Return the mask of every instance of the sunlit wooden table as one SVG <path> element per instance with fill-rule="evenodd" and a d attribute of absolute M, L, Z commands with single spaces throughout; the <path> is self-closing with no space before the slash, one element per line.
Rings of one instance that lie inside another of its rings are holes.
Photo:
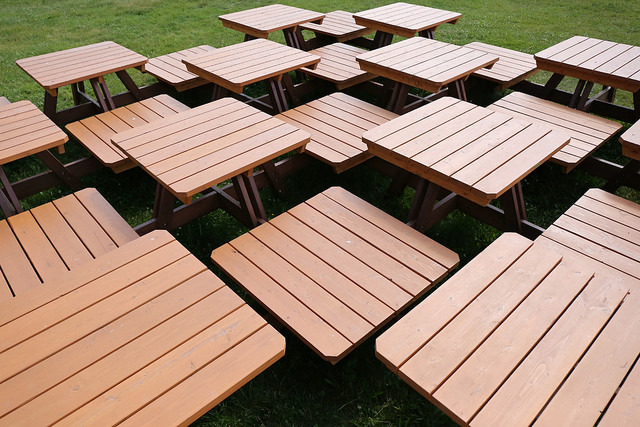
<path fill-rule="evenodd" d="M 437 94 L 444 86 L 448 87 L 448 94 L 466 101 L 466 93 L 464 82 L 473 72 L 483 68 L 489 68 L 500 58 L 496 55 L 465 47 L 421 37 L 414 37 L 391 45 L 364 53 L 356 57 L 361 69 L 388 79 L 392 87 L 392 92 L 388 107 L 393 111 L 400 114 L 406 111 L 406 100 L 410 88 L 414 87 Z"/>
<path fill-rule="evenodd" d="M 218 99 L 226 96 L 227 90 L 241 95 L 245 86 L 265 80 L 271 104 L 271 109 L 274 114 L 283 112 L 289 108 L 287 98 L 293 96 L 294 88 L 288 73 L 304 67 L 315 68 L 321 57 L 265 39 L 256 39 L 217 49 L 209 53 L 193 56 L 183 60 L 188 70 L 215 84 L 213 99 Z"/>
<path fill-rule="evenodd" d="M 0 188 L 0 206 L 6 217 L 23 211 L 18 197 L 2 166 L 13 161 L 35 154 L 40 160 L 56 174 L 61 181 L 75 188 L 80 188 L 80 183 L 48 150 L 56 147 L 60 153 L 64 153 L 64 143 L 68 141 L 68 136 L 33 104 L 29 101 L 24 100 L 0 106 L 0 178 L 4 191 Z"/>
<path fill-rule="evenodd" d="M 220 196 L 225 202 L 225 209 L 249 226 L 254 226 L 267 219 L 252 173 L 253 169 L 293 150 L 302 150 L 311 137 L 308 133 L 232 98 L 224 98 L 186 111 L 182 111 L 175 114 L 117 134 L 112 137 L 113 143 L 154 178 L 158 182 L 152 220 L 138 227 L 139 233 L 155 228 L 173 229 L 212 210 L 208 204 L 206 194 Z M 214 186 L 231 178 L 236 195 L 236 200 Z M 186 205 L 174 210 L 175 198 Z M 200 192 L 206 195 L 193 200 Z"/>
<path fill-rule="evenodd" d="M 283 356 L 285 349 L 285 339 L 166 231 L 157 231 L 136 239 L 57 278 L 0 304 L 0 425 L 50 425 L 58 422 L 69 425 L 115 425 L 124 422 L 133 425 L 188 425 Z"/>
<path fill-rule="evenodd" d="M 241 32 L 245 34 L 245 42 L 254 38 L 262 38 L 266 39 L 270 33 L 277 31 L 282 30 L 285 38 L 286 43 L 290 46 L 300 49 L 305 45 L 298 25 L 310 22 L 321 23 L 325 15 L 320 13 L 296 7 L 279 4 L 273 4 L 256 8 L 231 13 L 219 16 L 220 20 L 224 26 Z"/>
<path fill-rule="evenodd" d="M 570 136 L 550 127 L 525 121 L 450 97 L 444 97 L 363 133 L 362 137 L 371 153 L 422 178 L 415 194 L 409 217 L 409 223 L 424 231 L 456 208 L 469 212 L 496 227 L 506 231 L 515 231 L 537 235 L 543 230 L 526 221 L 526 211 L 520 182 L 531 172 L 569 142 Z M 502 210 L 488 204 L 497 198 L 502 200 Z M 452 193 L 442 198 L 442 189 Z"/>
<path fill-rule="evenodd" d="M 148 59 L 143 56 L 112 41 L 98 43 L 18 60 L 16 64 L 34 79 L 45 90 L 44 103 L 44 113 L 59 125 L 84 118 L 97 112 L 109 110 L 140 98 L 138 88 L 126 70 L 132 68 L 137 68 L 142 70 Z M 58 89 L 64 86 L 70 86 L 76 108 L 58 111 L 57 107 Z M 112 96 L 103 77 L 114 72 L 129 91 L 119 96 Z M 84 91 L 84 83 L 88 79 L 97 98 L 92 99 Z"/>
<path fill-rule="evenodd" d="M 377 30 L 374 41 L 374 48 L 385 46 L 391 44 L 394 35 L 410 38 L 417 34 L 423 37 L 433 39 L 438 26 L 445 23 L 455 24 L 461 16 L 460 13 L 407 3 L 399 2 L 360 12 L 353 14 L 356 24 Z"/>

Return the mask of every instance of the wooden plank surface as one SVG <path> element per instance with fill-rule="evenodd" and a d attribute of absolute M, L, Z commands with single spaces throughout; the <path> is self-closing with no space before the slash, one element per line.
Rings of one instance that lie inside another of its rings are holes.
<path fill-rule="evenodd" d="M 363 140 L 367 143 L 370 152 L 483 206 L 501 195 L 551 156 L 569 141 L 569 135 L 540 124 L 523 121 L 465 102 L 443 97 L 363 134 Z"/>
<path fill-rule="evenodd" d="M 188 71 L 198 75 L 229 90 L 240 93 L 246 85 L 271 78 L 278 77 L 285 73 L 304 67 L 312 67 L 320 61 L 320 57 L 297 49 L 264 39 L 258 39 L 219 48 L 212 52 L 183 59 Z"/>
<path fill-rule="evenodd" d="M 497 55 L 421 37 L 415 37 L 359 55 L 356 59 L 360 64 L 361 69 L 405 84 L 432 92 L 438 92 L 443 86 L 460 79 L 465 79 L 472 73 L 480 69 L 492 66 L 498 59 Z"/>
<path fill-rule="evenodd" d="M 152 98 L 147 99 L 87 118 L 67 125 L 66 129 L 73 135 L 104 165 L 111 168 L 117 173 L 134 167 L 135 163 L 131 160 L 117 147 L 112 143 L 111 138 L 117 133 L 175 114 L 180 111 L 188 110 L 187 106 L 167 95 L 159 95 Z"/>
<path fill-rule="evenodd" d="M 343 42 L 367 35 L 373 32 L 374 30 L 361 25 L 356 24 L 352 13 L 340 10 L 338 10 L 327 13 L 321 23 L 310 22 L 299 25 L 300 29 L 305 30 L 313 31 L 317 34 L 321 34 L 335 38 L 339 42 Z"/>
<path fill-rule="evenodd" d="M 404 37 L 412 37 L 418 32 L 424 30 L 435 30 L 441 24 L 446 23 L 455 24 L 462 15 L 459 13 L 418 5 L 399 2 L 356 13 L 354 15 L 355 23 L 361 25 L 391 34 L 395 34 Z"/>
<path fill-rule="evenodd" d="M 296 27 L 297 25 L 309 22 L 323 22 L 324 14 L 304 9 L 286 5 L 278 4 L 274 4 L 265 6 L 226 14 L 218 17 L 224 26 L 258 38 L 267 38 L 269 33 L 279 30 Z"/>
<path fill-rule="evenodd" d="M 539 68 L 553 72 L 633 92 L 640 90 L 640 47 L 580 36 L 574 36 L 548 48 L 534 55 Z"/>
<path fill-rule="evenodd" d="M 103 42 L 17 60 L 16 64 L 32 77 L 35 81 L 46 89 L 52 89 L 101 76 L 128 68 L 141 67 L 147 62 L 147 58 L 112 41 Z"/>
<path fill-rule="evenodd" d="M 151 74 L 159 80 L 167 83 L 175 87 L 177 91 L 182 91 L 196 87 L 207 83 L 206 80 L 188 71 L 182 60 L 191 56 L 209 52 L 216 49 L 208 45 L 195 46 L 195 47 L 174 52 L 149 59 L 148 63 L 145 66 L 145 72 Z"/>
<path fill-rule="evenodd" d="M 190 203 L 192 196 L 207 188 L 252 169 L 278 156 L 303 147 L 309 140 L 309 134 L 293 126 L 232 98 L 225 98 L 176 114 L 163 120 L 156 121 L 113 135 L 112 141 L 185 204 Z"/>
<path fill-rule="evenodd" d="M 624 155 L 633 159 L 640 160 L 640 120 L 634 124 L 620 136 L 620 141 L 622 145 L 622 151 Z"/>
<path fill-rule="evenodd" d="M 362 133 L 398 116 L 396 114 L 342 93 L 337 92 L 280 114 L 276 117 L 310 133 L 311 139 L 304 149 L 306 153 L 332 166 L 336 173 L 340 173 L 372 157 L 362 139 Z"/>
<path fill-rule="evenodd" d="M 351 86 L 364 82 L 373 78 L 373 75 L 362 70 L 356 60 L 357 56 L 368 51 L 364 49 L 342 43 L 335 43 L 320 48 L 309 51 L 309 53 L 319 56 L 321 60 L 314 69 L 304 68 L 301 71 L 311 76 L 329 81 L 335 85 L 338 90 L 342 90 Z"/>
<path fill-rule="evenodd" d="M 3 335 L 0 357 L 3 361 L 0 377 L 0 422 L 5 423 L 26 422 L 32 424 L 47 424 L 57 421 L 72 424 L 117 424 L 133 416 L 137 423 L 147 424 L 161 414 L 167 415 L 173 424 L 187 425 L 284 355 L 284 339 L 219 279 L 168 234 L 163 231 L 150 233 L 77 269 L 43 288 L 50 290 L 34 299 L 17 299 L 11 310 L 2 312 L 0 323 Z"/>
<path fill-rule="evenodd" d="M 500 59 L 489 69 L 481 69 L 474 72 L 473 75 L 479 77 L 498 83 L 500 89 L 506 89 L 538 72 L 537 66 L 533 55 L 509 49 L 480 42 L 472 42 L 463 46 L 497 55 Z"/>
<path fill-rule="evenodd" d="M 24 100 L 0 106 L 0 165 L 55 147 L 63 148 L 64 143 L 68 141 L 68 136 L 33 104 L 29 101 Z"/>
<path fill-rule="evenodd" d="M 421 295 L 456 265 L 459 260 L 455 254 L 340 188 L 334 187 L 213 251 L 211 259 L 323 358 L 331 362 L 336 363 L 412 301 Z"/>

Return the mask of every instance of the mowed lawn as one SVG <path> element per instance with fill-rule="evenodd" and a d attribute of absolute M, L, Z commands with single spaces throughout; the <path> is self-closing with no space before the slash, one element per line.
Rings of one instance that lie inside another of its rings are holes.
<path fill-rule="evenodd" d="M 164 54 L 202 44 L 218 47 L 243 41 L 240 33 L 222 27 L 218 15 L 270 4 L 264 1 L 146 0 L 105 0 L 98 2 L 83 0 L 0 0 L 0 94 L 12 101 L 27 99 L 42 108 L 44 90 L 14 64 L 17 59 L 107 40 L 112 40 L 148 57 Z M 374 356 L 374 339 L 368 340 L 336 366 L 324 362 L 285 329 L 287 355 L 195 423 L 199 425 L 454 425 L 450 419 L 387 369 Z M 433 0 L 413 3 L 460 12 L 463 16 L 456 25 L 442 25 L 435 34 L 439 40 L 458 44 L 479 41 L 534 54 L 575 34 L 640 46 L 640 1 L 543 0 L 534 2 L 507 0 Z M 340 185 L 399 218 L 405 219 L 413 192 L 409 188 L 400 196 L 390 197 L 385 190 L 390 180 L 363 165 L 337 176 L 326 166 L 315 165 L 286 179 L 290 191 L 285 198 L 277 198 L 266 188 L 262 193 L 268 215 L 273 217 L 332 185 Z M 603 181 L 577 169 L 566 176 L 553 164 L 544 164 L 522 183 L 530 220 L 546 227 L 589 188 L 602 185 Z M 150 217 L 156 185 L 142 170 L 136 169 L 117 175 L 106 170 L 83 178 L 83 184 L 97 188 L 133 226 Z M 221 274 L 209 261 L 210 251 L 247 230 L 223 212 L 215 212 L 175 231 L 176 237 L 217 274 Z M 497 231 L 459 213 L 454 213 L 428 232 L 429 236 L 460 254 L 462 266 L 499 235 Z M 282 3 L 323 12 L 335 10 L 361 11 L 389 3 L 381 1 L 332 1 L 309 0 L 303 3 L 286 1 Z M 9 177 L 15 179 L 31 174 L 42 167 L 36 162 L 27 159 L 7 166 Z M 32 207 L 69 193 L 66 188 L 59 187 L 26 199 L 25 207 Z M 613 161 L 625 162 L 615 137 L 597 154 Z M 66 162 L 87 154 L 72 138 L 62 159 Z M 135 71 L 132 78 L 140 85 L 154 83 L 153 77 Z M 206 101 L 210 94 L 202 93 L 182 100 L 192 106 Z M 623 187 L 618 194 L 640 203 L 640 193 Z M 71 105 L 71 92 L 62 89 L 59 102 L 62 107 Z M 480 103 L 502 94 L 475 94 L 471 101 Z M 631 94 L 619 92 L 618 102 L 631 106 Z M 108 78 L 113 94 L 120 91 L 119 81 Z M 260 311 L 265 312 L 229 281 L 231 286 Z M 540 72 L 533 80 L 543 83 L 550 75 Z M 273 40 L 283 42 L 282 34 L 275 34 Z"/>

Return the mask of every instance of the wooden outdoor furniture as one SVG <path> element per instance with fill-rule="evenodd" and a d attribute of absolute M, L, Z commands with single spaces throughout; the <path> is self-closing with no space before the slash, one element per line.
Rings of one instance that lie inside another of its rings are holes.
<path fill-rule="evenodd" d="M 298 25 L 310 22 L 321 23 L 325 15 L 321 13 L 286 5 L 278 4 L 273 4 L 247 10 L 235 12 L 219 16 L 220 20 L 224 26 L 241 32 L 245 34 L 245 42 L 254 38 L 261 38 L 266 39 L 270 33 L 277 31 L 282 30 L 287 44 L 292 47 L 300 49 L 304 48 L 304 40 Z"/>
<path fill-rule="evenodd" d="M 548 126 L 520 120 L 491 110 L 449 97 L 444 97 L 390 121 L 364 133 L 362 138 L 367 143 L 369 152 L 393 164 L 422 178 L 415 194 L 409 217 L 409 223 L 424 231 L 457 208 L 480 218 L 494 227 L 507 231 L 516 231 L 530 235 L 537 235 L 543 230 L 526 221 L 526 211 L 520 181 L 569 142 L 570 136 Z M 501 198 L 503 210 L 489 204 L 493 199 Z M 449 196 L 441 197 L 441 189 L 450 190 Z"/>
<path fill-rule="evenodd" d="M 602 187 L 606 191 L 613 193 L 622 185 L 626 185 L 638 189 L 640 186 L 638 183 L 640 179 L 640 119 L 619 137 L 622 145 L 622 154 L 631 159 L 628 163 Z"/>
<path fill-rule="evenodd" d="M 473 73 L 472 76 L 487 80 L 496 84 L 498 90 L 504 90 L 524 80 L 538 72 L 536 62 L 533 55 L 501 47 L 479 42 L 472 42 L 463 46 L 496 55 L 500 58 L 490 69 L 480 69 Z"/>
<path fill-rule="evenodd" d="M 134 162 L 116 146 L 112 143 L 111 138 L 118 133 L 189 109 L 190 108 L 167 95 L 160 95 L 90 117 L 67 125 L 66 129 L 80 142 L 104 165 L 112 169 L 116 174 L 136 166 Z"/>
<path fill-rule="evenodd" d="M 552 96 L 553 92 L 565 76 L 576 77 L 579 81 L 568 105 L 573 108 L 588 109 L 596 113 L 628 122 L 634 122 L 640 118 L 640 47 L 580 36 L 575 36 L 548 48 L 534 55 L 539 69 L 550 71 L 554 73 L 544 87 L 543 96 L 547 97 Z M 625 107 L 613 105 L 611 102 L 599 103 L 596 101 L 603 98 L 607 101 L 612 101 L 613 95 L 612 88 L 632 92 L 635 106 L 634 110 Z M 601 84 L 606 88 L 603 92 L 591 98 L 591 92 L 594 84 Z"/>
<path fill-rule="evenodd" d="M 130 68 L 137 68 L 142 70 L 148 59 L 112 41 L 108 41 L 18 60 L 15 63 L 45 89 L 44 104 L 44 113 L 59 125 L 65 124 L 91 115 L 101 111 L 106 111 L 139 99 L 138 88 L 129 75 L 126 70 Z M 59 88 L 70 85 L 76 107 L 61 111 L 57 111 L 57 98 Z M 129 91 L 117 96 L 112 96 L 104 80 L 104 75 L 115 73 Z M 95 101 L 84 92 L 84 83 L 88 79 L 96 96 Z"/>
<path fill-rule="evenodd" d="M 208 81 L 188 71 L 182 60 L 191 56 L 216 50 L 215 48 L 208 45 L 201 45 L 195 47 L 151 58 L 145 66 L 145 72 L 154 76 L 159 80 L 168 84 L 180 92 L 194 88 L 208 83 Z"/>
<path fill-rule="evenodd" d="M 219 99 L 225 96 L 227 90 L 238 94 L 242 94 L 244 87 L 255 82 L 265 81 L 270 99 L 270 111 L 276 114 L 288 109 L 287 94 L 292 97 L 294 89 L 288 73 L 299 69 L 303 67 L 314 68 L 320 60 L 318 56 L 265 39 L 258 39 L 223 47 L 211 52 L 182 59 L 188 70 L 212 82 L 217 86 L 214 90 L 213 99 Z M 283 85 L 287 86 L 287 93 L 285 93 Z"/>
<path fill-rule="evenodd" d="M 466 100 L 464 81 L 474 72 L 480 69 L 490 67 L 498 60 L 498 56 L 477 50 L 416 36 L 388 46 L 364 53 L 356 58 L 362 70 L 381 76 L 389 80 L 392 85 L 392 92 L 389 102 L 389 109 L 399 114 L 414 107 L 405 105 L 410 86 L 437 94 L 446 85 L 449 95 Z"/>
<path fill-rule="evenodd" d="M 435 32 L 438 26 L 445 23 L 455 24 L 461 16 L 460 13 L 437 9 L 424 6 L 399 2 L 356 13 L 353 16 L 357 24 L 376 30 L 374 42 L 374 49 L 391 44 L 394 35 L 410 38 L 417 35 L 431 39 L 435 38 Z"/>
<path fill-rule="evenodd" d="M 9 181 L 2 166 L 31 155 L 35 155 L 50 169 L 56 174 L 60 182 L 67 184 L 73 188 L 80 188 L 80 182 L 48 150 L 56 147 L 60 153 L 64 153 L 64 143 L 68 141 L 68 136 L 46 116 L 30 101 L 24 100 L 0 105 L 0 181 L 4 189 L 0 188 L 0 206 L 6 217 L 23 211 L 13 183 Z"/>
<path fill-rule="evenodd" d="M 4 96 L 0 96 L 0 106 L 10 104 L 10 101 L 5 97 Z"/>
<path fill-rule="evenodd" d="M 520 92 L 513 92 L 488 106 L 489 109 L 509 115 L 519 119 L 541 123 L 563 132 L 571 136 L 570 142 L 554 155 L 550 160 L 560 165 L 564 173 L 568 173 L 590 156 L 600 147 L 614 136 L 623 127 L 620 123 L 577 110 L 549 101 Z"/>
<path fill-rule="evenodd" d="M 337 92 L 280 114 L 276 117 L 311 134 L 311 139 L 305 148 L 305 153 L 331 166 L 336 173 L 340 173 L 354 166 L 363 162 L 372 156 L 368 151 L 366 145 L 362 140 L 362 133 L 398 116 L 393 113 L 343 93 Z"/>
<path fill-rule="evenodd" d="M 73 425 L 188 425 L 283 356 L 285 349 L 285 339 L 167 232 L 159 231 L 136 239 L 71 271 L 47 281 L 46 286 L 0 303 L 0 397 L 0 422 L 4 425 L 50 425 L 54 423 Z"/>
<path fill-rule="evenodd" d="M 152 220 L 136 228 L 141 234 L 154 228 L 173 229 L 214 209 L 207 199 L 215 195 L 223 200 L 225 209 L 249 226 L 254 226 L 267 219 L 252 173 L 255 167 L 263 166 L 279 156 L 294 150 L 302 150 L 309 139 L 309 134 L 233 98 L 224 98 L 201 106 L 118 133 L 112 137 L 112 142 L 158 182 Z M 229 179 L 233 181 L 235 192 L 235 200 L 215 186 Z M 185 205 L 174 211 L 175 197 Z M 204 193 L 203 197 L 195 197 L 200 193 Z"/>
<path fill-rule="evenodd" d="M 211 257 L 214 262 L 277 318 L 325 360 L 336 363 L 393 317 L 423 294 L 457 265 L 459 261 L 456 254 L 339 187 L 333 187 L 213 251 Z"/>
<path fill-rule="evenodd" d="M 640 354 L 640 338 L 636 331 L 640 324 L 640 282 L 601 272 L 597 261 L 574 258 L 569 250 L 557 253 L 542 244 L 508 233 L 503 235 L 378 338 L 376 342 L 376 355 L 394 372 L 461 425 L 493 426 L 500 425 L 594 425 L 602 418 L 600 425 L 634 425 L 638 419 L 638 368 L 636 360 Z"/>
<path fill-rule="evenodd" d="M 305 46 L 306 50 L 314 49 L 323 45 L 327 45 L 337 42 L 342 43 L 349 42 L 349 44 L 356 43 L 361 46 L 364 42 L 364 47 L 373 47 L 372 41 L 363 37 L 374 32 L 374 30 L 361 25 L 356 24 L 352 12 L 338 10 L 327 13 L 321 23 L 310 22 L 302 24 L 298 27 L 302 30 L 313 31 L 316 37 L 305 41 Z"/>
<path fill-rule="evenodd" d="M 320 61 L 314 69 L 303 68 L 299 70 L 311 77 L 323 80 L 333 84 L 338 91 L 342 90 L 369 80 L 375 77 L 373 74 L 363 71 L 355 58 L 368 51 L 361 48 L 341 43 L 335 43 L 309 51 L 309 53 L 321 57 Z"/>
<path fill-rule="evenodd" d="M 640 160 L 640 120 L 639 120 L 620 136 L 620 141 L 622 145 L 622 154 L 627 157 L 632 158 L 630 159 Z"/>
<path fill-rule="evenodd" d="M 0 221 L 0 301 L 25 294 L 33 290 L 41 291 L 43 282 L 49 282 L 60 278 L 63 274 L 107 253 L 138 237 L 136 233 L 94 188 L 81 190 L 77 192 Z"/>
<path fill-rule="evenodd" d="M 640 279 L 640 205 L 600 189 L 590 189 L 543 233 L 537 240 L 542 242 L 563 252 L 572 252 L 588 258 L 604 265 L 618 273 L 630 276 L 636 279 Z"/>

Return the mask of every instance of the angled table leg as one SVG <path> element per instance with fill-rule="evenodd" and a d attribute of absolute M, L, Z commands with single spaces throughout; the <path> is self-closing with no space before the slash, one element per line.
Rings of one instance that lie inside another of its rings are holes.
<path fill-rule="evenodd" d="M 154 229 L 168 229 L 172 219 L 175 203 L 175 196 L 161 184 L 157 182 L 155 201 L 154 199 L 153 217 L 156 221 Z"/>
<path fill-rule="evenodd" d="M 240 205 L 240 208 L 244 213 L 249 226 L 254 227 L 262 223 L 266 222 L 266 214 L 261 200 L 258 191 L 253 175 L 249 176 L 242 174 L 232 178 L 232 182 L 236 190 L 236 196 Z"/>
<path fill-rule="evenodd" d="M 61 181 L 67 185 L 73 190 L 79 190 L 82 186 L 80 180 L 73 174 L 52 154 L 47 150 L 40 152 L 36 154 L 41 161 L 55 174 L 59 177 Z"/>
<path fill-rule="evenodd" d="M 0 207 L 5 214 L 6 218 L 17 213 L 23 212 L 23 209 L 19 200 L 15 193 L 11 184 L 2 166 L 0 166 L 0 181 L 4 187 L 4 191 L 0 190 Z"/>
<path fill-rule="evenodd" d="M 115 109 L 115 104 L 113 100 L 109 90 L 105 82 L 103 76 L 91 79 L 90 81 L 98 102 L 101 107 L 105 112 L 110 110 Z"/>
<path fill-rule="evenodd" d="M 275 114 L 279 114 L 289 109 L 281 78 L 279 79 L 275 78 L 271 78 L 266 82 L 267 88 L 274 111 Z"/>
<path fill-rule="evenodd" d="M 516 183 L 512 188 L 502 195 L 500 199 L 503 206 L 505 224 L 504 225 L 504 231 L 515 231 L 521 234 L 523 230 L 522 228 L 523 222 L 527 219 L 526 215 L 526 211 L 522 189 L 521 183 Z"/>

